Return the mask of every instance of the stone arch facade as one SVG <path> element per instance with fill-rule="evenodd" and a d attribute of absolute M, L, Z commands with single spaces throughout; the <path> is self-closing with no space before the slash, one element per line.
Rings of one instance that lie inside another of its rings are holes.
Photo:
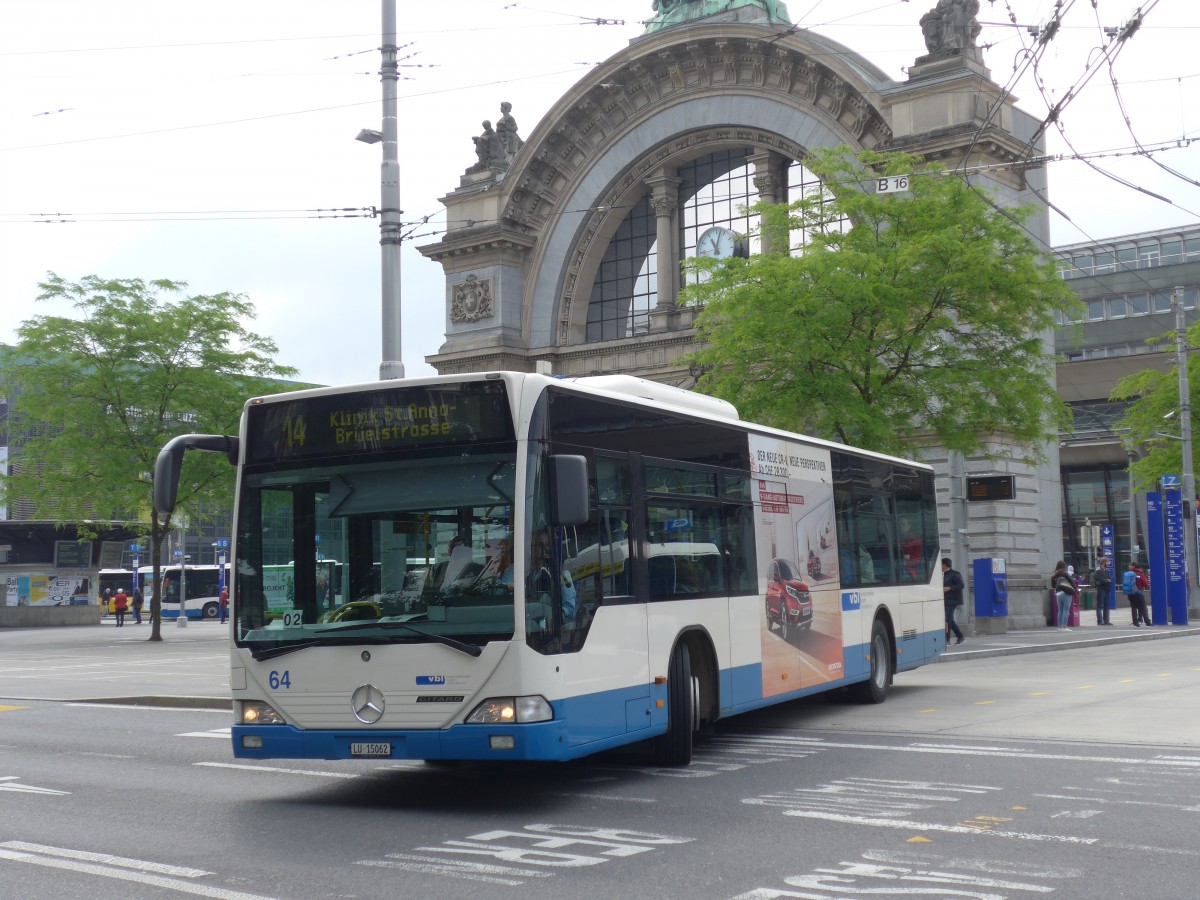
<path fill-rule="evenodd" d="M 1033 204 L 1041 209 L 1025 226 L 1048 247 L 1044 169 L 1011 164 L 1043 151 L 1038 122 L 1015 107 L 1012 97 L 992 80 L 977 48 L 938 45 L 908 68 L 905 82 L 894 81 L 860 55 L 809 32 L 796 33 L 765 12 L 765 4 L 746 0 L 726 16 L 712 15 L 674 26 L 664 21 L 588 74 L 553 106 L 514 153 L 509 143 L 502 157 L 483 154 L 446 197 L 448 232 L 421 252 L 444 268 L 446 341 L 428 360 L 442 373 L 543 369 L 567 376 L 620 372 L 690 388 L 695 379 L 678 362 L 695 344 L 694 309 L 677 307 L 679 168 L 716 151 L 737 149 L 753 172 L 747 194 L 781 201 L 787 165 L 820 147 L 901 149 L 969 171 L 971 180 L 994 191 L 999 205 Z M 1011 619 L 1024 628 L 1040 620 L 1044 575 L 1061 540 L 1057 445 L 1048 445 L 1046 461 L 1037 467 L 1006 459 L 1001 467 L 1016 476 L 1020 501 L 992 507 L 968 529 L 961 473 L 995 470 L 991 460 L 965 461 L 931 447 L 921 452 L 939 473 L 940 502 L 951 511 L 943 524 L 944 546 L 962 567 L 968 554 L 1008 558 Z M 657 266 L 655 300 L 644 331 L 589 342 L 586 314 L 599 265 L 632 204 L 645 198 L 653 212 L 656 245 L 672 263 Z"/>
<path fill-rule="evenodd" d="M 926 79 L 897 84 L 862 57 L 832 41 L 765 22 L 726 22 L 657 30 L 634 41 L 575 85 L 541 120 L 507 166 L 465 173 L 458 188 L 444 198 L 451 224 L 442 240 L 420 251 L 443 265 L 447 278 L 445 344 L 428 360 L 443 373 L 503 368 L 529 371 L 547 361 L 556 372 L 577 375 L 619 371 L 686 385 L 692 380 L 675 362 L 694 342 L 693 311 L 676 308 L 679 276 L 675 264 L 658 266 L 656 306 L 649 333 L 614 341 L 587 342 L 587 303 L 599 260 L 630 204 L 650 192 L 665 258 L 678 259 L 674 171 L 682 164 L 724 148 L 747 152 L 759 198 L 782 201 L 781 171 L 816 148 L 846 145 L 859 150 L 899 146 L 935 154 L 960 150 L 965 142 L 946 137 L 954 131 L 989 131 L 973 153 L 990 161 L 1016 158 L 1022 144 L 1011 135 L 1012 108 L 1001 103 L 1000 115 L 987 115 L 1001 95 L 980 64 L 964 57 L 942 64 Z M 1005 172 L 1009 190 L 1020 191 L 1021 185 Z M 927 135 L 914 129 L 934 125 Z"/>

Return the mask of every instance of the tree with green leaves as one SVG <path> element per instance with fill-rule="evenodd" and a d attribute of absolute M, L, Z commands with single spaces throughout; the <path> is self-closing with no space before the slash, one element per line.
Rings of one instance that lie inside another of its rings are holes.
<path fill-rule="evenodd" d="M 0 359 L 0 374 L 12 400 L 9 429 L 16 470 L 0 481 L 4 496 L 32 503 L 40 517 L 62 522 L 138 520 L 149 543 L 155 585 L 160 583 L 161 545 L 176 523 L 159 517 L 152 504 L 154 463 L 160 449 L 172 436 L 189 432 L 236 433 L 244 399 L 285 389 L 276 379 L 294 375 L 294 370 L 274 362 L 277 349 L 272 340 L 249 331 L 242 323 L 254 319 L 254 307 L 243 294 L 184 295 L 185 284 L 164 280 L 84 278 L 76 284 L 49 273 L 38 300 L 68 300 L 78 312 L 78 317 L 36 316 L 18 326 L 18 343 Z M 234 470 L 224 458 L 211 454 L 190 455 L 180 483 L 180 511 L 198 521 L 231 505 Z M 151 604 L 151 640 L 161 640 L 161 597 L 156 589 Z"/>
<path fill-rule="evenodd" d="M 1176 417 L 1180 409 L 1179 372 L 1177 364 L 1166 371 L 1149 368 L 1121 378 L 1111 391 L 1110 399 L 1130 402 L 1114 429 L 1126 447 L 1138 448 L 1142 456 L 1131 465 L 1135 491 L 1154 490 L 1162 473 L 1182 473 L 1182 443 L 1179 439 L 1163 436 L 1179 430 Z M 1200 381 L 1200 358 L 1190 351 L 1186 354 L 1188 379 L 1192 410 L 1196 408 L 1195 390 Z M 1200 322 L 1186 329 L 1185 346 L 1189 351 L 1200 346 Z M 1171 339 L 1175 336 L 1173 332 L 1165 337 Z M 1193 458 L 1193 472 L 1197 468 Z"/>
<path fill-rule="evenodd" d="M 787 205 L 760 204 L 762 246 L 792 252 L 764 252 L 745 259 L 690 259 L 685 265 L 695 282 L 681 293 L 682 302 L 700 307 L 697 322 L 701 347 L 683 362 L 701 371 L 698 389 L 735 403 L 747 419 L 879 451 L 911 456 L 913 437 L 966 453 L 985 451 L 989 435 L 1004 434 L 1025 448 L 1027 459 L 1040 458 L 1042 444 L 1070 419 L 1053 386 L 1054 361 L 1043 341 L 1057 311 L 1072 310 L 1077 300 L 1022 227 L 1032 208 L 999 208 L 986 193 L 908 154 L 865 152 L 855 156 L 844 149 L 814 153 L 804 163 L 824 186 Z M 911 175 L 906 193 L 880 194 L 872 189 L 878 175 Z"/>

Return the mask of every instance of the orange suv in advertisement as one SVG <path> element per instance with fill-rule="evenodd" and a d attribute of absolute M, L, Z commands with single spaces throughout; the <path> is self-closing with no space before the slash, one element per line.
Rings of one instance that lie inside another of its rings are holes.
<path fill-rule="evenodd" d="M 809 587 L 800 578 L 794 564 L 786 560 L 777 558 L 772 561 L 765 602 L 768 627 L 778 626 L 779 634 L 784 640 L 789 640 L 800 631 L 811 628 L 813 610 Z"/>

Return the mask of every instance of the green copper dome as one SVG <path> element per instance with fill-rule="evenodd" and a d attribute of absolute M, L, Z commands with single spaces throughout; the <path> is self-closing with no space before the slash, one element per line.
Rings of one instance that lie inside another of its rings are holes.
<path fill-rule="evenodd" d="M 741 14 L 736 15 L 736 21 L 751 21 L 772 24 L 791 25 L 783 0 L 654 0 L 653 7 L 656 15 L 646 23 L 646 33 L 699 20 L 724 13 L 732 13 L 737 10 L 746 10 Z"/>

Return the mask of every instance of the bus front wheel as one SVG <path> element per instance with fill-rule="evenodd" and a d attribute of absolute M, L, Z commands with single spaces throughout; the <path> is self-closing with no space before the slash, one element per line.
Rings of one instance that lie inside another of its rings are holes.
<path fill-rule="evenodd" d="M 667 732 L 656 739 L 655 754 L 657 762 L 664 765 L 687 765 L 691 763 L 697 712 L 696 691 L 691 670 L 690 657 L 687 645 L 681 642 L 675 648 L 670 659 L 667 686 L 668 713 L 669 721 Z"/>
<path fill-rule="evenodd" d="M 208 603 L 203 606 L 202 614 L 205 619 L 214 619 L 218 617 L 218 603 Z"/>

